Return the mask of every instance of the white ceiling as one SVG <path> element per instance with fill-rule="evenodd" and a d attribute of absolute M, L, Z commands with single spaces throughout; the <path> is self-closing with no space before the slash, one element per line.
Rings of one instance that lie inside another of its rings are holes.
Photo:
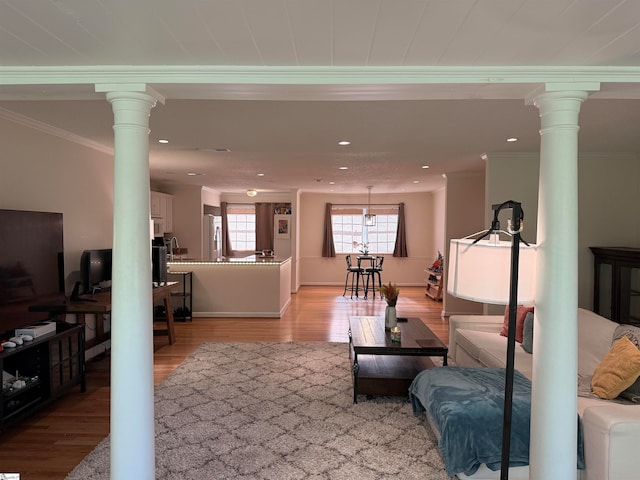
<path fill-rule="evenodd" d="M 600 83 L 600 89 L 582 106 L 579 147 L 582 152 L 640 153 L 640 0 L 629 0 L 6 0 L 0 0 L 0 116 L 110 153 L 113 146 L 112 113 L 103 93 L 95 93 L 95 84 L 127 82 L 147 84 L 167 99 L 151 110 L 150 165 L 154 182 L 204 185 L 227 193 L 255 187 L 259 191 L 327 191 L 364 193 L 368 184 L 377 192 L 430 190 L 441 186 L 443 173 L 482 168 L 481 155 L 539 151 L 539 112 L 524 99 L 547 82 L 587 81 Z M 353 143 L 343 148 L 336 143 L 344 138 Z M 521 139 L 516 143 L 505 142 L 511 135 Z M 157 144 L 159 138 L 168 138 L 169 145 Z M 203 174 L 188 178 L 187 171 Z"/>

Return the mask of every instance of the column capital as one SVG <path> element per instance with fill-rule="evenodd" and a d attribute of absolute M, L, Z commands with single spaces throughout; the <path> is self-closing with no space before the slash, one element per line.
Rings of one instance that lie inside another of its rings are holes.
<path fill-rule="evenodd" d="M 600 82 L 550 82 L 540 86 L 528 94 L 525 98 L 525 104 L 529 105 L 536 104 L 537 99 L 542 97 L 555 99 L 566 98 L 581 99 L 582 102 L 589 96 L 591 92 L 595 92 L 600 90 Z"/>
<path fill-rule="evenodd" d="M 158 92 L 147 84 L 145 83 L 105 83 L 103 84 L 95 84 L 94 88 L 96 92 L 103 92 L 107 94 L 108 99 L 110 95 L 125 94 L 132 94 L 136 93 L 141 94 L 145 94 L 152 97 L 157 101 L 164 104 L 166 100 L 166 97 Z"/>
<path fill-rule="evenodd" d="M 550 128 L 565 128 L 579 130 L 578 118 L 582 103 L 589 97 L 589 91 L 583 90 L 567 89 L 565 90 L 556 90 L 539 92 L 538 95 L 531 98 L 531 103 L 538 108 L 541 120 L 541 128 L 540 133 L 543 135 L 548 132 Z"/>
<path fill-rule="evenodd" d="M 110 91 L 106 93 L 106 100 L 111 103 L 114 116 L 114 129 L 119 128 L 124 125 L 130 127 L 136 125 L 145 129 L 147 136 L 148 134 L 149 119 L 151 109 L 155 107 L 157 100 L 154 96 L 147 93 L 132 91 Z"/>

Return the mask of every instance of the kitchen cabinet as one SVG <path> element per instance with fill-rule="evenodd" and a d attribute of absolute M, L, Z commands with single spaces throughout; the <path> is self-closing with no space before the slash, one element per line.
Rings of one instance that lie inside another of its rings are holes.
<path fill-rule="evenodd" d="M 154 236 L 161 236 L 165 233 L 169 233 L 173 231 L 173 226 L 172 222 L 173 218 L 173 198 L 171 195 L 159 192 L 151 192 L 150 204 L 151 216 L 154 223 Z"/>

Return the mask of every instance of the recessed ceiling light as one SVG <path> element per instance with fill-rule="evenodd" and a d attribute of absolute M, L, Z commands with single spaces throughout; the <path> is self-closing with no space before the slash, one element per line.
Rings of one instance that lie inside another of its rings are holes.
<path fill-rule="evenodd" d="M 329 184 L 331 185 L 335 185 L 335 182 L 334 181 L 330 181 Z"/>
<path fill-rule="evenodd" d="M 189 172 L 188 171 L 187 176 L 201 176 L 205 175 L 203 173 Z"/>
<path fill-rule="evenodd" d="M 421 168 L 423 169 L 427 169 L 431 167 L 428 165 L 422 165 Z"/>
<path fill-rule="evenodd" d="M 262 177 L 266 175 L 263 173 L 257 173 L 257 176 Z"/>
<path fill-rule="evenodd" d="M 506 139 L 507 142 L 517 142 L 518 140 L 519 139 L 515 137 L 511 137 Z"/>
<path fill-rule="evenodd" d="M 160 139 L 159 138 L 158 143 L 164 144 L 168 144 L 170 142 L 166 139 Z"/>
<path fill-rule="evenodd" d="M 419 180 L 414 180 L 413 183 L 416 184 L 420 183 Z"/>
<path fill-rule="evenodd" d="M 347 170 L 350 168 L 346 166 L 340 166 L 339 169 L 342 170 Z"/>
<path fill-rule="evenodd" d="M 256 196 L 258 192 L 254 189 L 249 189 L 246 191 L 246 195 L 250 197 L 254 197 Z"/>
<path fill-rule="evenodd" d="M 342 146 L 346 146 L 351 144 L 351 142 L 350 141 L 342 140 L 344 141 L 339 141 L 338 144 Z"/>

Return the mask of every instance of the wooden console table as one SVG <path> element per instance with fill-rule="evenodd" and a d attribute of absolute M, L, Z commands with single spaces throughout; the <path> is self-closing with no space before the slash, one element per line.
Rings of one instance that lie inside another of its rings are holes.
<path fill-rule="evenodd" d="M 92 295 L 83 295 L 82 298 L 86 301 L 71 301 L 68 297 L 63 305 L 35 305 L 30 308 L 33 311 L 47 311 L 57 314 L 66 313 L 75 314 L 78 324 L 85 324 L 85 314 L 96 314 L 96 337 L 85 341 L 85 348 L 88 349 L 109 339 L 111 334 L 104 331 L 104 315 L 111 312 L 111 291 L 97 293 Z M 154 328 L 154 335 L 160 335 L 164 334 L 168 336 L 169 344 L 175 343 L 175 336 L 174 319 L 171 295 L 172 290 L 177 284 L 177 282 L 168 282 L 164 285 L 153 288 L 153 303 L 163 302 L 166 312 L 166 328 L 160 329 Z"/>

